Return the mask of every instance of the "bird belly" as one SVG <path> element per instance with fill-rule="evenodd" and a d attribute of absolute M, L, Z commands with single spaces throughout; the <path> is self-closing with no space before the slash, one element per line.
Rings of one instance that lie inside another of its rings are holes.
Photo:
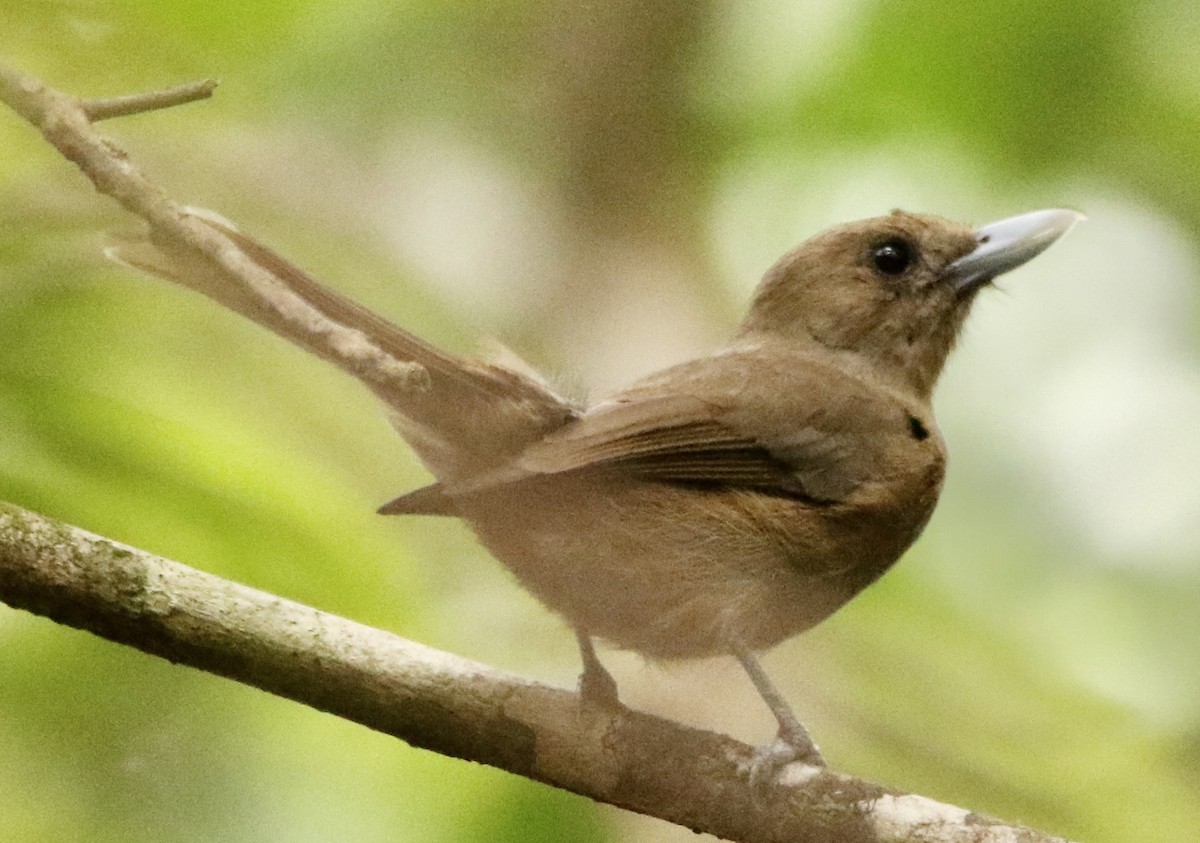
<path fill-rule="evenodd" d="M 520 488 L 461 504 L 461 511 L 486 547 L 545 605 L 562 616 L 573 626 L 620 647 L 657 659 L 695 658 L 728 653 L 734 643 L 763 650 L 822 621 L 884 572 L 916 537 L 932 509 L 936 488 L 926 507 L 907 506 L 903 512 L 880 512 L 852 504 L 819 505 L 749 490 L 713 489 L 642 482 L 592 484 L 582 480 L 556 478 L 522 484 Z"/>

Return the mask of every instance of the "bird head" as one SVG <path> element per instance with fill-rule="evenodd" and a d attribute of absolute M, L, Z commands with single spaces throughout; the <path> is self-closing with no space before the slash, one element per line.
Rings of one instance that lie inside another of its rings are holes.
<path fill-rule="evenodd" d="M 978 291 L 996 277 L 1027 262 L 1066 232 L 1083 215 L 1069 210 L 1045 210 L 1014 217 L 976 229 L 935 216 L 896 211 L 889 215 L 839 226 L 815 236 L 781 258 L 767 273 L 756 292 L 738 338 L 754 341 L 779 339 L 808 344 L 855 357 L 857 363 L 928 398 Z"/>

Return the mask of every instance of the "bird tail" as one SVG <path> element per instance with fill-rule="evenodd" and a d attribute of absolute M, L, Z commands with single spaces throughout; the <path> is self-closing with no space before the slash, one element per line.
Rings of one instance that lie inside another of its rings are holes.
<path fill-rule="evenodd" d="M 453 497 L 445 493 L 445 489 L 439 482 L 407 493 L 398 497 L 378 508 L 377 513 L 385 515 L 396 515 L 405 514 L 454 516 L 458 514 Z"/>
<path fill-rule="evenodd" d="M 148 237 L 122 240 L 105 250 L 109 258 L 201 293 L 350 373 L 370 388 L 391 409 L 394 424 L 440 481 L 469 476 L 507 458 L 574 416 L 578 410 L 538 380 L 514 369 L 464 359 L 439 349 L 323 285 L 265 245 L 239 231 L 232 223 L 204 209 L 188 209 L 188 220 L 206 248 Z"/>

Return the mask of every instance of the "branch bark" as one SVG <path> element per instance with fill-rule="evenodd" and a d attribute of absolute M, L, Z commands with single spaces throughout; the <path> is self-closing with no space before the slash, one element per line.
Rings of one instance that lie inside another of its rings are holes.
<path fill-rule="evenodd" d="M 240 681 L 395 736 L 415 746 L 490 765 L 606 802 L 730 839 L 745 841 L 873 841 L 1049 843 L 1060 839 L 830 771 L 792 764 L 769 787 L 751 788 L 742 772 L 754 749 L 732 739 L 628 710 L 599 710 L 582 706 L 577 694 L 543 685 L 209 575 L 6 504 L 0 504 L 0 601 L 176 662 Z M 235 238 L 172 200 L 137 171 L 123 151 L 94 131 L 95 108 L 0 64 L 0 99 L 33 125 L 104 193 L 149 223 L 154 244 L 204 258 L 207 285 L 219 277 L 219 286 L 203 291 L 338 364 L 376 389 L 410 389 L 419 375 L 326 314 L 241 251 Z M 171 92 L 164 94 L 111 99 L 159 108 L 196 98 Z"/>
<path fill-rule="evenodd" d="M 772 786 L 752 790 L 742 772 L 754 749 L 730 738 L 625 709 L 610 711 L 582 707 L 577 694 L 544 685 L 222 579 L 7 504 L 0 504 L 0 601 L 167 659 L 225 676 L 390 734 L 418 747 L 490 765 L 599 800 L 736 841 L 873 841 L 1048 843 L 1059 839 L 990 820 L 961 809 L 828 771 L 793 764 Z"/>

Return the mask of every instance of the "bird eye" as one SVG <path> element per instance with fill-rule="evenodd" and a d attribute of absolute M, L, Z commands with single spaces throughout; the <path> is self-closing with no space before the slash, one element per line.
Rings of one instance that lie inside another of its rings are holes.
<path fill-rule="evenodd" d="M 871 253 L 871 261 L 876 270 L 885 275 L 898 276 L 908 270 L 914 261 L 913 249 L 907 242 L 901 239 L 892 239 L 875 246 Z"/>

